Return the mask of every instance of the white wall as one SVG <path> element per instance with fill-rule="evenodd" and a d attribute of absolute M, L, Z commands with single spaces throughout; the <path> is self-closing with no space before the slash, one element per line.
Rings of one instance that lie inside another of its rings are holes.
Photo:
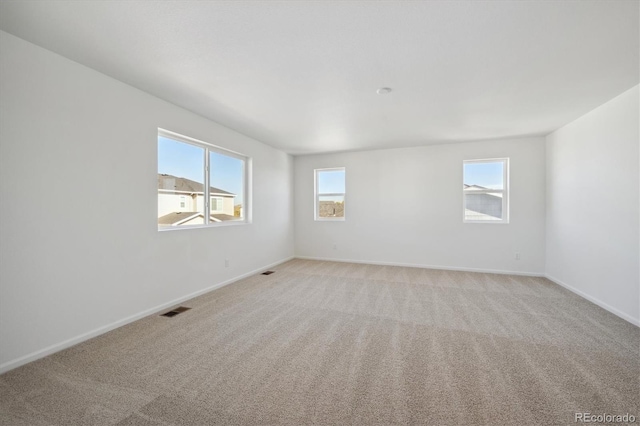
<path fill-rule="evenodd" d="M 636 86 L 573 122 L 547 136 L 547 191 L 546 272 L 549 278 L 572 289 L 579 294 L 636 324 L 640 324 L 640 278 L 639 223 L 640 219 L 639 200 L 639 101 L 639 88 Z"/>
<path fill-rule="evenodd" d="M 302 156 L 295 157 L 295 224 L 296 255 L 307 257 L 463 269 L 540 274 L 544 273 L 544 156 L 544 138 L 521 139 L 447 144 L 413 148 Z M 511 184 L 509 224 L 463 224 L 462 219 L 462 160 L 510 157 Z M 314 221 L 314 198 L 313 169 L 346 166 L 346 222 Z M 521 260 L 515 260 L 515 252 L 521 253 Z"/>
<path fill-rule="evenodd" d="M 304 156 L 294 158 L 210 121 L 10 35 L 0 31 L 0 307 L 0 372 L 22 364 L 294 255 L 294 215 L 296 255 L 308 257 L 462 269 L 539 274 L 545 273 L 545 144 L 543 138 L 474 142 L 401 149 Z M 546 148 L 546 273 L 549 277 L 635 323 L 639 321 L 639 257 L 638 86 L 547 137 Z M 156 134 L 158 126 L 246 154 L 253 159 L 253 224 L 213 228 L 157 232 L 157 183 Z M 462 160 L 509 157 L 511 173 L 511 224 L 462 224 Z M 346 222 L 314 222 L 313 217 L 313 168 L 347 167 Z M 230 268 L 224 268 L 224 259 L 230 259 Z"/>
<path fill-rule="evenodd" d="M 0 372 L 136 318 L 190 295 L 293 256 L 292 179 L 293 158 L 288 155 L 6 33 L 0 31 L 0 197 Z M 253 157 L 253 224 L 163 232 L 157 231 L 157 130 L 158 126 L 222 146 Z M 230 259 L 230 268 L 224 268 L 224 258 Z"/>

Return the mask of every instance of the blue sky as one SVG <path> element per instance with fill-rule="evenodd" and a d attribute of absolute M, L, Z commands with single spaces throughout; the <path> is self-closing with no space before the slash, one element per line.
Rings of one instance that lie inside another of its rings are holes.
<path fill-rule="evenodd" d="M 464 163 L 464 184 L 473 185 L 477 185 L 493 189 L 503 189 L 503 162 L 492 162 L 490 163 Z"/>
<path fill-rule="evenodd" d="M 335 171 L 322 171 L 318 173 L 318 189 L 319 193 L 345 193 L 345 170 L 337 170 Z"/>
<path fill-rule="evenodd" d="M 158 173 L 168 174 L 193 180 L 202 183 L 204 179 L 204 149 L 193 145 L 174 141 L 166 137 L 158 136 Z M 243 169 L 243 162 L 238 159 L 213 152 L 210 152 L 210 185 L 217 188 L 236 194 L 235 204 L 243 204 L 243 190 L 242 185 Z"/>

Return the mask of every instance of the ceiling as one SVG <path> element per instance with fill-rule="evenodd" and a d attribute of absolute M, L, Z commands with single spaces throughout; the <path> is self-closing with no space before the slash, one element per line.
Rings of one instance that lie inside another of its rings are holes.
<path fill-rule="evenodd" d="M 25 2 L 1 1 L 0 6 L 0 29 L 41 46 L 284 151 L 299 154 L 412 146 L 460 141 L 547 134 L 639 83 L 640 70 L 639 1 L 628 1 L 450 1 L 446 2 L 352 1 L 75 1 Z M 390 87 L 393 91 L 382 96 L 375 93 L 377 88 Z"/>

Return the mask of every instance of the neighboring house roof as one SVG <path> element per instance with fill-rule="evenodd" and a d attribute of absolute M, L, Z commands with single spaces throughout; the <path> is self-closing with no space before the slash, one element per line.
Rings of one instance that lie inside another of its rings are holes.
<path fill-rule="evenodd" d="M 483 189 L 481 190 L 490 189 L 485 187 L 477 185 L 472 185 L 464 184 L 464 189 Z"/>
<path fill-rule="evenodd" d="M 197 217 L 203 217 L 203 214 L 200 212 L 173 212 L 158 218 L 158 225 L 163 226 L 176 226 L 193 219 Z M 215 222 L 220 222 L 230 220 L 238 220 L 239 218 L 230 215 L 222 214 L 215 214 L 210 216 L 210 219 Z"/>
<path fill-rule="evenodd" d="M 201 214 L 202 213 L 196 212 L 173 212 L 166 215 L 162 216 L 158 218 L 158 225 L 163 225 L 168 226 L 176 224 L 190 219 Z"/>
<path fill-rule="evenodd" d="M 232 215 L 222 214 L 213 214 L 210 216 L 212 220 L 217 221 L 237 220 L 241 218 L 233 216 Z"/>
<path fill-rule="evenodd" d="M 161 190 L 194 193 L 204 193 L 204 186 L 203 184 L 186 178 L 173 176 L 168 174 L 158 174 L 158 189 Z M 235 194 L 214 187 L 210 187 L 210 195 L 235 196 Z"/>

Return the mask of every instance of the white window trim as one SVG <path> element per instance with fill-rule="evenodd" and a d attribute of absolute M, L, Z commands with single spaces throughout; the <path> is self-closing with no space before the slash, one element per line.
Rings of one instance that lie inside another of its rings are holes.
<path fill-rule="evenodd" d="M 252 198 L 252 158 L 235 151 L 224 148 L 193 138 L 176 133 L 162 128 L 158 128 L 157 137 L 163 137 L 202 148 L 204 149 L 203 159 L 204 173 L 204 187 L 205 191 L 203 195 L 204 209 L 209 214 L 204 214 L 204 218 L 205 224 L 199 225 L 192 225 L 183 227 L 177 226 L 157 227 L 159 232 L 205 228 L 225 226 L 233 226 L 249 224 L 252 222 L 252 206 L 251 202 Z M 214 152 L 241 160 L 243 165 L 242 171 L 243 179 L 243 190 L 244 194 L 243 205 L 243 209 L 244 217 L 240 220 L 220 221 L 209 219 L 212 213 L 210 210 L 210 200 L 211 196 L 210 192 L 209 153 Z"/>
<path fill-rule="evenodd" d="M 335 167 L 333 168 L 326 168 L 314 169 L 314 221 L 345 221 L 346 219 L 346 167 Z M 318 173 L 328 171 L 345 171 L 345 193 L 320 193 L 318 188 L 319 184 Z M 344 204 L 343 217 L 319 217 L 319 196 L 342 196 Z"/>
<path fill-rule="evenodd" d="M 463 223 L 484 224 L 509 224 L 510 217 L 509 204 L 509 190 L 510 186 L 509 181 L 509 158 L 493 158 L 490 159 L 463 160 L 462 175 L 463 184 L 462 195 L 462 215 Z M 490 163 L 495 163 L 498 162 L 503 162 L 503 189 L 495 189 L 473 190 L 472 194 L 501 193 L 502 195 L 502 206 L 503 218 L 499 220 L 466 219 L 466 203 L 465 194 L 472 192 L 470 191 L 465 192 L 464 187 L 464 165 L 467 164 Z"/>

